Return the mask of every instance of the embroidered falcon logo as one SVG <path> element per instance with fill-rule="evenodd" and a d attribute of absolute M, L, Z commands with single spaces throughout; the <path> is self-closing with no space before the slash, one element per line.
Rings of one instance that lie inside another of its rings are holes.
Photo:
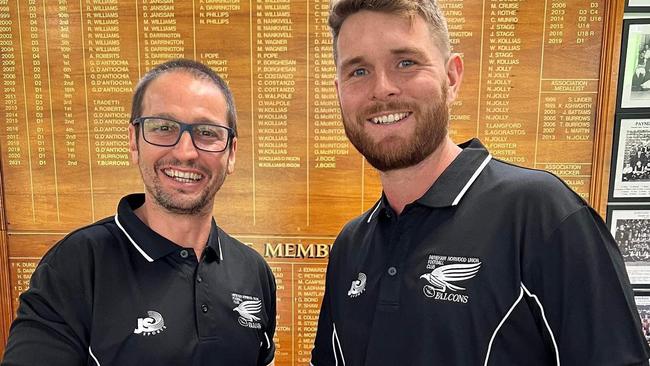
<path fill-rule="evenodd" d="M 465 288 L 452 284 L 452 282 L 456 282 L 471 279 L 477 274 L 481 266 L 481 262 L 466 264 L 450 264 L 441 266 L 434 269 L 431 273 L 427 273 L 420 276 L 430 283 L 434 290 L 441 292 L 446 292 L 447 288 L 453 291 L 465 290 Z"/>
<path fill-rule="evenodd" d="M 240 318 L 248 322 L 260 321 L 260 318 L 254 315 L 260 312 L 262 308 L 262 304 L 261 300 L 246 300 L 248 301 L 243 301 L 236 307 L 232 310 L 239 312 Z"/>

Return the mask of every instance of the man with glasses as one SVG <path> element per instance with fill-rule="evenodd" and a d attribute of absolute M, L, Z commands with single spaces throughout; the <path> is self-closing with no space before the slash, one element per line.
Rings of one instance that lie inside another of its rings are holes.
<path fill-rule="evenodd" d="M 45 255 L 32 277 L 29 290 L 21 295 L 18 315 L 11 328 L 3 365 L 267 365 L 273 363 L 276 309 L 274 276 L 261 256 L 220 229 L 212 217 L 215 196 L 228 174 L 233 173 L 237 144 L 236 113 L 232 95 L 225 82 L 208 67 L 190 60 L 173 60 L 160 65 L 148 72 L 139 83 L 134 94 L 129 135 L 132 161 L 139 166 L 146 193 L 128 195 L 120 201 L 116 215 L 71 233 Z"/>

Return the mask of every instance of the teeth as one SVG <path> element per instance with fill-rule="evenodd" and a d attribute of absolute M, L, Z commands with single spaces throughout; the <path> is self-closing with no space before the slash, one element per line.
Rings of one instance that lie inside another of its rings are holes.
<path fill-rule="evenodd" d="M 203 178 L 200 174 L 189 172 L 183 172 L 172 169 L 167 169 L 163 171 L 167 176 L 175 179 L 181 182 L 184 182 L 186 183 L 198 181 Z"/>
<path fill-rule="evenodd" d="M 371 121 L 376 124 L 391 124 L 399 121 L 405 118 L 410 114 L 407 113 L 391 113 L 393 114 L 389 114 L 372 118 Z"/>

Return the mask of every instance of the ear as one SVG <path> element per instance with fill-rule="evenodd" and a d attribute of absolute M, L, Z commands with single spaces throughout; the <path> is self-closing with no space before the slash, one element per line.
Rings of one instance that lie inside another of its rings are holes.
<path fill-rule="evenodd" d="M 458 95 L 463 76 L 464 69 L 464 65 L 462 60 L 459 54 L 452 53 L 447 63 L 447 73 L 448 85 L 447 100 L 447 104 L 450 105 L 454 102 Z"/>
<path fill-rule="evenodd" d="M 131 156 L 131 161 L 134 165 L 138 165 L 139 160 L 139 156 L 138 145 L 136 134 L 136 128 L 139 128 L 138 127 L 130 123 L 128 128 L 129 134 L 129 148 Z"/>
<path fill-rule="evenodd" d="M 234 136 L 231 142 L 231 146 L 229 152 L 226 171 L 227 174 L 231 174 L 234 172 L 236 156 L 237 144 L 237 138 L 235 137 Z"/>
<path fill-rule="evenodd" d="M 339 82 L 337 77 L 335 77 L 334 82 L 335 89 L 337 97 L 338 102 L 340 107 L 340 101 L 341 101 L 339 89 Z M 341 112 L 342 114 L 342 111 Z"/>

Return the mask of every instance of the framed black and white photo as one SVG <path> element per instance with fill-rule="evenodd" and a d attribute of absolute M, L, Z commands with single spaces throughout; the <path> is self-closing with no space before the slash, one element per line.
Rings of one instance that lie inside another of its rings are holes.
<path fill-rule="evenodd" d="M 641 292 L 635 291 L 635 295 L 634 298 L 641 322 L 642 330 L 646 340 L 650 343 L 650 292 Z"/>
<path fill-rule="evenodd" d="M 632 114 L 616 115 L 614 137 L 612 153 L 612 168 L 610 172 L 609 202 L 650 202 L 650 115 Z"/>
<path fill-rule="evenodd" d="M 623 35 L 621 51 L 621 60 L 619 70 L 619 74 L 617 104 L 617 111 L 636 112 L 650 112 L 650 19 L 627 19 L 623 21 Z"/>
<path fill-rule="evenodd" d="M 650 205 L 609 205 L 607 212 L 607 224 L 618 245 L 625 264 L 626 269 L 631 282 L 634 288 L 650 288 Z"/>
<path fill-rule="evenodd" d="M 650 0 L 626 0 L 625 5 L 625 12 L 650 12 Z"/>

